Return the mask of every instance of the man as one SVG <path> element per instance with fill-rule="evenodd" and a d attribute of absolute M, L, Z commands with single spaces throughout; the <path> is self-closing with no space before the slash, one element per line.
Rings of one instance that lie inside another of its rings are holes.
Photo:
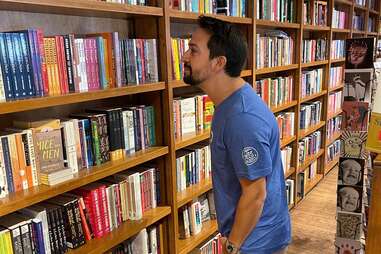
<path fill-rule="evenodd" d="M 198 21 L 199 26 L 192 35 L 188 51 L 183 55 L 184 67 L 184 81 L 191 85 L 198 86 L 209 96 L 216 106 L 212 124 L 211 143 L 213 178 L 213 185 L 219 230 L 223 237 L 225 253 L 262 254 L 285 253 L 291 238 L 291 230 L 290 221 L 286 198 L 286 191 L 279 142 L 279 130 L 273 114 L 255 92 L 249 84 L 239 77 L 247 56 L 247 44 L 242 36 L 233 25 L 213 18 L 201 16 Z"/>
<path fill-rule="evenodd" d="M 360 195 L 358 191 L 351 187 L 347 186 L 342 188 L 339 191 L 339 200 L 338 205 L 341 207 L 339 207 L 342 211 L 353 212 L 354 212 L 359 209 L 360 203 Z"/>
<path fill-rule="evenodd" d="M 361 181 L 362 177 L 362 168 L 360 164 L 360 163 L 353 159 L 346 159 L 340 163 L 341 176 L 338 183 L 339 184 L 357 185 L 358 184 L 362 185 Z"/>

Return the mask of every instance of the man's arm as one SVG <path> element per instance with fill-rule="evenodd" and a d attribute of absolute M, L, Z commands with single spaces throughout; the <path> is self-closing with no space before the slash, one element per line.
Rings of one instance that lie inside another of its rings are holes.
<path fill-rule="evenodd" d="M 242 178 L 240 180 L 241 187 L 242 193 L 237 206 L 234 222 L 233 226 L 228 239 L 231 243 L 239 249 L 247 237 L 252 231 L 255 227 L 262 213 L 263 206 L 266 198 L 266 177 L 262 177 L 253 181 Z"/>

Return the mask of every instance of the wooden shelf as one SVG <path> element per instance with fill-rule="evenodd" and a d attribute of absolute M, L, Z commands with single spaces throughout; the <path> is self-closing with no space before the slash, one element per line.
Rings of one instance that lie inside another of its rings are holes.
<path fill-rule="evenodd" d="M 170 18 L 175 21 L 189 21 L 193 22 L 197 20 L 200 14 L 198 13 L 181 11 L 172 9 L 170 9 L 169 12 Z M 229 22 L 237 24 L 246 24 L 251 25 L 252 23 L 252 18 L 242 17 L 229 16 L 217 14 L 203 14 L 204 16 L 208 16 L 220 19 Z"/>
<path fill-rule="evenodd" d="M 290 176 L 296 172 L 296 171 L 295 167 L 290 167 L 290 169 L 289 170 L 285 172 L 284 177 L 285 175 L 285 179 L 289 178 Z"/>
<path fill-rule="evenodd" d="M 290 136 L 292 137 L 287 137 L 283 139 L 281 139 L 280 146 L 281 144 L 281 149 L 288 145 L 297 139 L 296 138 L 295 136 L 294 136 Z"/>
<path fill-rule="evenodd" d="M 11 193 L 6 197 L 0 200 L 0 216 L 2 216 L 20 209 L 42 201 L 72 190 L 114 174 L 120 172 L 164 155 L 168 153 L 168 147 L 153 147 L 144 151 L 140 151 L 122 160 L 108 162 L 104 164 L 87 169 L 80 170 L 72 179 L 53 186 L 41 185 L 27 189 L 27 190 Z"/>
<path fill-rule="evenodd" d="M 283 71 L 294 70 L 298 68 L 299 66 L 296 64 L 292 64 L 290 65 L 282 66 L 272 67 L 257 69 L 255 72 L 256 75 L 269 74 L 267 73 L 279 72 Z"/>
<path fill-rule="evenodd" d="M 210 237 L 213 234 L 218 230 L 217 221 L 215 220 L 209 220 L 211 221 L 204 222 L 202 225 L 202 231 L 198 234 L 186 239 L 180 239 L 178 240 L 179 244 L 179 249 L 178 254 L 187 254 Z"/>
<path fill-rule="evenodd" d="M 338 3 L 347 5 L 352 6 L 353 4 L 353 2 L 349 0 L 334 0 L 335 3 Z"/>
<path fill-rule="evenodd" d="M 313 180 L 312 181 L 308 181 L 306 185 L 305 186 L 305 196 L 318 184 L 323 177 L 323 174 L 317 174 Z"/>
<path fill-rule="evenodd" d="M 304 30 L 322 31 L 330 31 L 330 27 L 328 26 L 322 26 L 316 25 L 304 24 L 303 29 Z"/>
<path fill-rule="evenodd" d="M 295 206 L 295 204 L 289 204 L 288 206 L 288 210 L 291 211 Z"/>
<path fill-rule="evenodd" d="M 209 180 L 201 181 L 200 183 L 192 185 L 185 190 L 180 192 L 177 192 L 177 207 L 179 208 L 193 200 L 195 198 L 196 198 L 212 189 L 212 182 L 210 178 Z"/>
<path fill-rule="evenodd" d="M 358 10 L 365 11 L 367 11 L 367 7 L 365 6 L 360 5 L 356 4 L 354 4 L 354 8 Z"/>
<path fill-rule="evenodd" d="M 326 146 L 327 147 L 333 143 L 335 141 L 341 137 L 342 133 L 341 131 L 337 131 L 328 141 L 327 139 Z"/>
<path fill-rule="evenodd" d="M 129 220 L 123 223 L 116 229 L 101 238 L 97 239 L 93 239 L 86 242 L 86 244 L 77 249 L 71 250 L 67 253 L 81 253 L 96 254 L 105 252 L 140 232 L 143 229 L 159 221 L 167 216 L 171 213 L 171 207 L 158 207 L 144 212 L 142 220 L 137 221 L 133 221 Z"/>
<path fill-rule="evenodd" d="M 322 121 L 321 122 L 305 130 L 303 130 L 299 131 L 299 139 L 301 139 L 311 134 L 319 129 L 325 125 L 325 123 L 326 122 Z"/>
<path fill-rule="evenodd" d="M 375 10 L 371 9 L 369 9 L 369 12 L 370 14 L 379 15 L 379 12 Z"/>
<path fill-rule="evenodd" d="M 271 110 L 274 114 L 288 109 L 293 107 L 297 105 L 297 101 L 295 100 L 293 101 L 292 101 L 288 103 L 287 103 L 274 107 L 269 108 L 271 109 Z"/>
<path fill-rule="evenodd" d="M 306 159 L 303 164 L 299 165 L 298 171 L 299 173 L 305 171 L 307 168 L 309 166 L 315 161 L 323 155 L 324 151 L 324 149 L 320 149 L 316 154 L 312 155 L 306 157 Z"/>
<path fill-rule="evenodd" d="M 328 93 L 335 91 L 340 90 L 344 88 L 344 86 L 342 83 L 341 85 L 330 88 L 328 88 Z"/>
<path fill-rule="evenodd" d="M 165 83 L 163 82 L 158 83 L 139 85 L 130 86 L 118 88 L 113 88 L 88 92 L 78 93 L 74 93 L 58 96 L 52 96 L 42 97 L 20 100 L 5 102 L 0 104 L 0 114 L 12 113 L 31 110 L 50 107 L 84 102 L 97 100 L 134 94 L 148 92 L 163 90 L 165 89 Z"/>
<path fill-rule="evenodd" d="M 322 90 L 324 91 L 311 95 L 301 99 L 300 102 L 300 103 L 304 103 L 315 99 L 320 97 L 326 94 L 327 92 L 326 90 Z"/>
<path fill-rule="evenodd" d="M 367 35 L 377 36 L 378 35 L 377 32 L 367 32 Z"/>
<path fill-rule="evenodd" d="M 336 157 L 333 160 L 327 164 L 325 164 L 324 171 L 325 176 L 335 165 L 339 163 L 340 155 Z"/>
<path fill-rule="evenodd" d="M 163 9 L 158 7 L 145 6 L 114 3 L 109 3 L 101 1 L 81 0 L 82 1 L 68 0 L 62 0 L 58 1 L 54 0 L 0 0 L 0 7 L 2 10 L 21 11 L 43 13 L 47 13 L 67 15 L 86 16 L 97 17 L 118 18 L 118 19 L 131 17 L 132 16 L 156 16 L 158 17 L 163 16 Z"/>
<path fill-rule="evenodd" d="M 186 134 L 176 140 L 175 144 L 176 150 L 178 150 L 186 147 L 193 144 L 200 142 L 209 138 L 210 136 L 210 130 L 203 130 L 196 133 L 194 133 Z"/>
<path fill-rule="evenodd" d="M 191 86 L 187 84 L 182 80 L 171 80 L 170 82 L 169 80 L 170 87 L 175 88 L 185 87 L 189 87 Z M 241 73 L 240 77 L 247 77 L 252 76 L 252 70 L 243 70 Z"/>
<path fill-rule="evenodd" d="M 323 61 L 318 61 L 307 63 L 302 63 L 302 68 L 314 67 L 316 66 L 328 64 L 328 60 L 321 60 Z"/>
<path fill-rule="evenodd" d="M 345 58 L 341 58 L 337 59 L 333 59 L 332 58 L 331 63 L 345 63 L 346 58 L 345 60 Z"/>
<path fill-rule="evenodd" d="M 353 30 L 353 34 L 358 34 L 365 35 L 366 31 L 358 30 Z"/>
<path fill-rule="evenodd" d="M 269 20 L 260 19 L 256 19 L 255 24 L 256 22 L 256 26 L 268 27 L 272 27 L 277 28 L 275 27 L 282 28 L 287 28 L 296 29 L 300 29 L 301 25 L 297 23 L 281 22 Z"/>
<path fill-rule="evenodd" d="M 339 33 L 350 33 L 351 32 L 350 29 L 335 28 L 332 28 L 332 32 Z"/>
<path fill-rule="evenodd" d="M 341 108 L 340 110 L 332 114 L 329 114 L 327 117 L 327 121 L 339 115 L 343 112 Z"/>

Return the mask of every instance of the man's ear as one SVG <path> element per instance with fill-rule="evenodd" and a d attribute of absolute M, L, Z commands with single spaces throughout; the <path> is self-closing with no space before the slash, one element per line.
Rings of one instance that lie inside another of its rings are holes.
<path fill-rule="evenodd" d="M 214 64 L 213 62 L 213 71 L 218 72 L 219 72 L 219 71 L 224 69 L 227 63 L 227 60 L 225 56 L 219 56 L 213 59 Z"/>

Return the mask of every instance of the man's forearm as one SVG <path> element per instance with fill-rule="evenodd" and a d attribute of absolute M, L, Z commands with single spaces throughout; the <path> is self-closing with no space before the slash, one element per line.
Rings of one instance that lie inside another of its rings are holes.
<path fill-rule="evenodd" d="M 250 193 L 246 194 L 242 194 L 238 203 L 237 207 L 233 226 L 229 236 L 228 237 L 229 241 L 239 248 L 243 243 L 247 237 L 255 227 L 262 213 L 264 202 L 264 198 L 259 198 L 254 196 Z"/>

